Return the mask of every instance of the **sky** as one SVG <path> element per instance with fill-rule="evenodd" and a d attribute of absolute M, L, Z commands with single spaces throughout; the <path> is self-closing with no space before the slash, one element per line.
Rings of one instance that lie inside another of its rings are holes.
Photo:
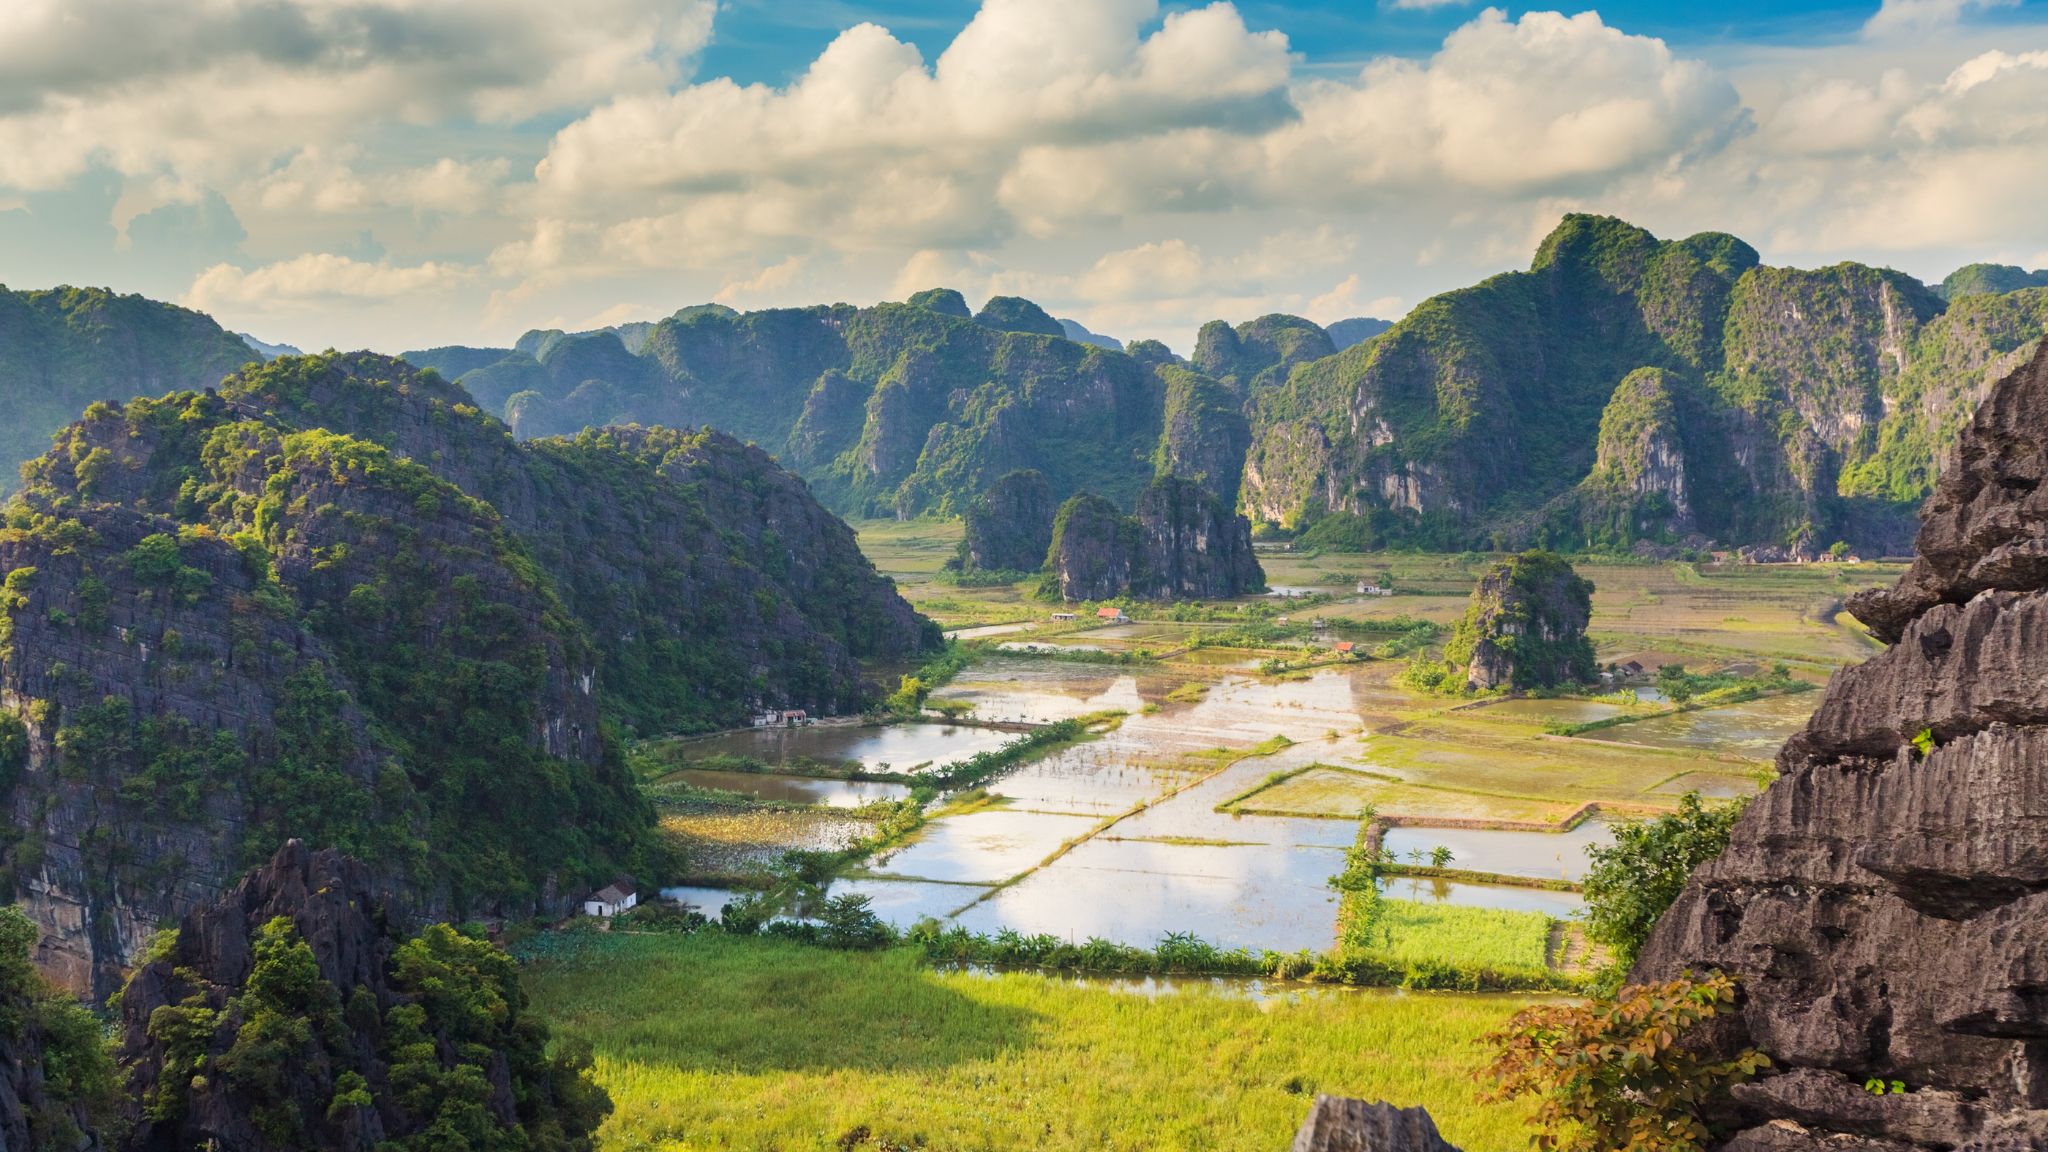
<path fill-rule="evenodd" d="M 2048 0 L 1735 0 L 1501 8 L 1454 0 L 461 0 L 9 0 L 0 6 L 0 282 L 14 288 L 100 284 L 200 308 L 233 329 L 308 349 L 507 345 L 523 330 L 647 320 L 708 299 L 743 308 L 899 299 L 928 286 L 1028 297 L 1101 333 L 1163 340 L 1185 354 L 1202 322 L 1289 311 L 1325 323 L 1360 314 L 1395 319 L 1428 296 L 1521 266 L 1564 212 L 1609 212 L 1668 237 L 1732 231 L 1778 264 L 1883 263 L 1932 281 L 1972 260 L 2048 266 Z"/>

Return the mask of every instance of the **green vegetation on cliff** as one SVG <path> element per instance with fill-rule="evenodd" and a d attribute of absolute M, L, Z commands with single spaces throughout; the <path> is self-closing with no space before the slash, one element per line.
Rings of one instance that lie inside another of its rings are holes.
<path fill-rule="evenodd" d="M 940 640 L 860 555 L 851 532 L 763 453 L 715 433 L 623 428 L 521 445 L 456 387 L 387 357 L 329 354 L 253 365 L 214 391 L 96 405 L 32 466 L 0 532 L 7 635 L 0 671 L 19 729 L 17 758 L 44 770 L 8 781 L 17 828 L 4 839 L 6 876 L 17 889 L 36 876 L 107 914 L 159 918 L 295 836 L 374 859 L 445 907 L 477 911 L 555 909 L 582 886 L 662 869 L 650 810 L 624 765 L 615 728 L 664 733 L 730 725 L 763 706 L 854 714 L 874 700 L 860 661 L 914 659 Z M 91 942 L 100 984 L 125 959 L 111 930 Z"/>
<path fill-rule="evenodd" d="M 1909 276 L 1848 263 L 1814 271 L 1762 267 L 1748 245 L 1720 233 L 1667 242 L 1612 218 L 1569 215 L 1542 244 L 1530 268 L 1430 299 L 1377 338 L 1296 369 L 1284 385 L 1255 397 L 1244 506 L 1256 518 L 1373 545 L 1623 547 L 1639 540 L 1782 544 L 1811 554 L 1837 538 L 1879 550 L 1905 547 L 1913 503 L 1923 495 L 1983 379 L 2048 327 L 2048 317 L 2025 293 L 1945 303 Z"/>
<path fill-rule="evenodd" d="M 1498 563 L 1481 576 L 1466 611 L 1449 636 L 1440 663 L 1418 656 L 1404 675 L 1409 685 L 1426 690 L 1488 690 L 1507 687 L 1524 690 L 1590 682 L 1595 676 L 1594 651 L 1585 631 L 1590 620 L 1593 585 L 1553 552 L 1530 551 Z"/>
<path fill-rule="evenodd" d="M 17 467 L 48 449 L 50 437 L 95 401 L 121 401 L 133 396 L 209 387 L 244 364 L 262 358 L 239 337 L 224 330 L 206 315 L 132 295 L 120 295 L 101 289 L 67 287 L 45 291 L 10 291 L 0 286 L 0 493 L 14 488 Z"/>

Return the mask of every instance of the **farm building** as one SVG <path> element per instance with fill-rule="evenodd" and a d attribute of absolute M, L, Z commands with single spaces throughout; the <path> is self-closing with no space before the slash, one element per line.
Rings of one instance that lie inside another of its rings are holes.
<path fill-rule="evenodd" d="M 584 913 L 589 916 L 607 918 L 637 906 L 637 891 L 632 881 L 618 881 L 599 890 L 586 898 L 583 905 Z"/>

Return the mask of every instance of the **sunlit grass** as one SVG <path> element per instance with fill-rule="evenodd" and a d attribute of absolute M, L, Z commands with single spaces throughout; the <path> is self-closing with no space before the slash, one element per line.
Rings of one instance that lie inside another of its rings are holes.
<path fill-rule="evenodd" d="M 1473 1041 L 1528 1001 L 1511 997 L 1325 990 L 1265 1001 L 1197 989 L 1151 997 L 1029 973 L 995 975 L 933 972 L 910 949 L 858 955 L 705 932 L 691 937 L 608 937 L 586 954 L 535 965 L 528 974 L 536 1005 L 560 1035 L 587 1039 L 598 1053 L 598 1073 L 618 1107 L 600 1135 L 604 1149 L 829 1149 L 862 1125 L 878 1140 L 948 1149 L 1202 1149 L 1268 1152 L 1285 1146 L 1316 1091 L 1427 1105 L 1448 1139 L 1472 1152 L 1507 1152 L 1527 1146 L 1519 1109 L 1475 1103 L 1473 1074 L 1483 1061 Z"/>
<path fill-rule="evenodd" d="M 1393 899 L 1384 899 L 1379 923 L 1389 935 L 1365 950 L 1370 954 L 1401 963 L 1428 962 L 1453 962 L 1461 966 L 1506 971 L 1543 972 L 1547 967 L 1547 949 L 1553 918 L 1543 913 Z"/>

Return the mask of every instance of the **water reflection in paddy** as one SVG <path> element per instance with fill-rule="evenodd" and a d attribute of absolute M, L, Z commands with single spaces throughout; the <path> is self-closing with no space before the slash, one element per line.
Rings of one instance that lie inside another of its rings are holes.
<path fill-rule="evenodd" d="M 1484 885 L 1420 877 L 1392 877 L 1382 880 L 1382 891 L 1387 897 L 1427 903 L 1452 904 L 1520 911 L 1542 912 L 1557 918 L 1569 918 L 1583 909 L 1583 900 L 1578 893 L 1507 885 Z"/>
<path fill-rule="evenodd" d="M 775 774 L 686 769 L 664 777 L 664 781 L 678 781 L 698 787 L 745 794 L 776 802 L 853 808 L 877 801 L 902 799 L 910 794 L 909 786 L 882 782 L 836 780 Z"/>
<path fill-rule="evenodd" d="M 1472 714 L 1487 718 L 1511 719 L 1528 722 L 1578 724 L 1608 719 L 1622 714 L 1628 709 L 1611 702 L 1567 698 L 1533 699 L 1522 698 L 1505 700 L 1475 709 Z"/>
<path fill-rule="evenodd" d="M 1300 680 L 1275 683 L 1226 676 L 1197 701 L 1172 701 L 1166 697 L 1183 679 L 1067 666 L 1052 670 L 1019 660 L 1014 668 L 976 667 L 973 683 L 956 683 L 945 694 L 975 701 L 980 715 L 1069 716 L 1114 706 L 1130 713 L 1115 730 L 1024 767 L 989 786 L 1013 808 L 942 819 L 927 827 L 920 841 L 877 870 L 894 875 L 983 883 L 1009 879 L 1036 867 L 1062 841 L 1079 836 L 1108 816 L 1131 813 L 1108 829 L 962 913 L 959 923 L 984 932 L 1004 927 L 1080 940 L 1093 935 L 1149 948 L 1166 932 L 1193 932 L 1224 946 L 1326 949 L 1333 939 L 1336 903 L 1326 879 L 1339 870 L 1358 829 L 1348 821 L 1234 816 L 1214 812 L 1215 806 L 1278 771 L 1355 751 L 1361 727 L 1354 703 L 1352 670 L 1329 669 Z M 1277 734 L 1298 741 L 1266 756 L 1244 755 Z M 1219 770 L 1233 752 L 1244 758 Z"/>
<path fill-rule="evenodd" d="M 730 889 L 692 886 L 661 888 L 661 896 L 666 899 L 687 905 L 710 918 L 716 919 L 728 903 L 737 898 L 739 894 Z"/>
<path fill-rule="evenodd" d="M 1772 697 L 1721 707 L 1674 714 L 1587 733 L 1588 737 L 1620 743 L 1662 748 L 1703 749 L 1734 753 L 1754 759 L 1770 759 L 1790 736 L 1802 729 L 1822 698 L 1822 693 L 1811 691 Z"/>
<path fill-rule="evenodd" d="M 864 878 L 835 880 L 829 887 L 826 896 L 863 895 L 870 899 L 870 909 L 880 918 L 901 930 L 907 930 L 920 919 L 927 917 L 943 920 L 953 911 L 983 895 L 988 890 L 982 887 L 903 880 Z"/>
<path fill-rule="evenodd" d="M 961 914 L 959 923 L 985 933 L 1007 926 L 1028 934 L 1047 933 L 1077 941 L 1097 936 L 1124 944 L 1151 948 L 1168 932 L 1191 932 L 1220 946 L 1288 950 L 1329 948 L 1334 936 L 1336 898 L 1326 879 L 1343 868 L 1342 850 L 1306 844 L 1194 845 L 1095 839 L 1078 846 L 1061 859 Z"/>
<path fill-rule="evenodd" d="M 689 743 L 685 752 L 692 760 L 725 754 L 752 757 L 771 764 L 782 764 L 794 759 L 859 762 L 863 767 L 877 771 L 886 766 L 902 771 L 926 764 L 941 766 L 955 763 L 1014 739 L 1016 734 L 993 729 L 943 724 L 902 724 L 883 726 L 818 726 L 740 731 Z"/>
<path fill-rule="evenodd" d="M 1411 853 L 1419 851 L 1426 855 L 1439 845 L 1452 850 L 1452 868 L 1548 879 L 1582 880 L 1588 866 L 1587 848 L 1612 842 L 1612 830 L 1605 822 L 1588 820 L 1569 832 L 1557 833 L 1503 830 L 1423 827 L 1392 827 L 1384 833 L 1383 846 L 1404 862 L 1412 860 Z"/>
<path fill-rule="evenodd" d="M 959 883 L 996 883 L 1016 875 L 1037 864 L 1067 840 L 1090 831 L 1097 822 L 1094 817 L 1062 815 L 1007 809 L 991 809 L 937 819 L 922 828 L 913 842 L 872 865 L 874 874 Z"/>

